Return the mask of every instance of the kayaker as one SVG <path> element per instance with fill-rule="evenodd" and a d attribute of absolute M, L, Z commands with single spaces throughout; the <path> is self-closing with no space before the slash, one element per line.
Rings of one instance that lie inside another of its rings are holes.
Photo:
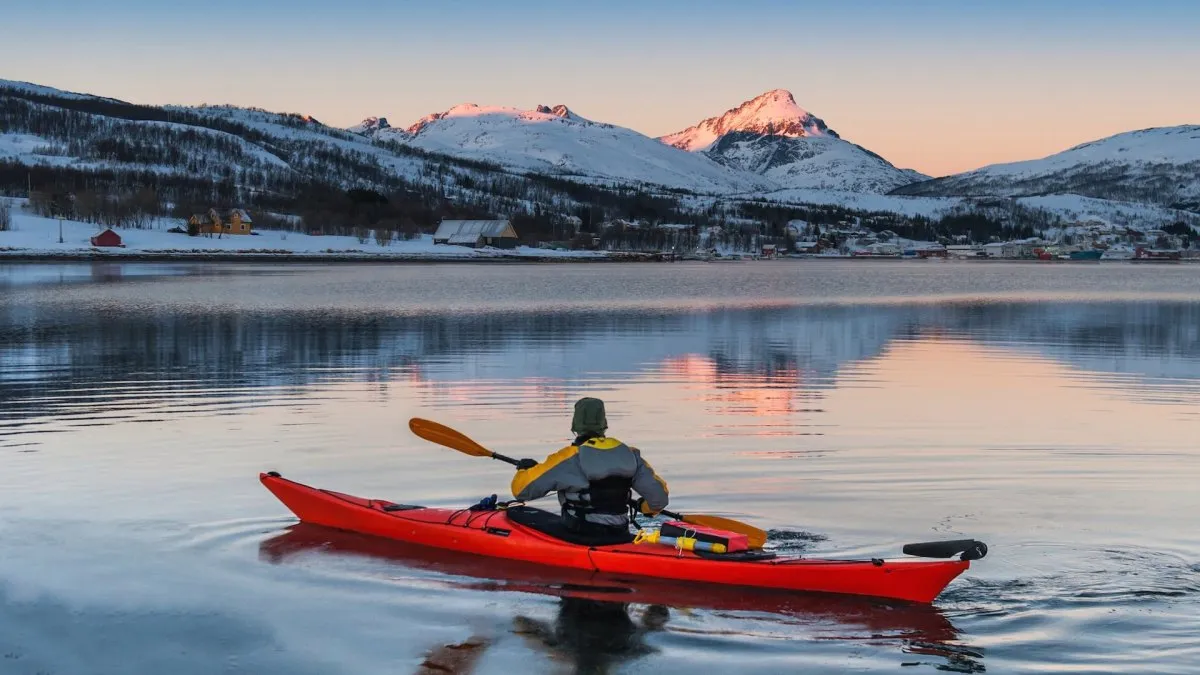
<path fill-rule="evenodd" d="M 512 493 L 517 500 L 532 501 L 557 490 L 564 526 L 575 532 L 604 536 L 628 532 L 628 512 L 633 490 L 640 494 L 639 511 L 652 516 L 668 506 L 668 485 L 640 455 L 640 451 L 606 435 L 607 423 L 604 403 L 598 398 L 584 397 L 575 402 L 571 431 L 577 436 L 572 444 L 552 454 L 542 464 L 530 459 L 522 459 L 512 483 Z"/>

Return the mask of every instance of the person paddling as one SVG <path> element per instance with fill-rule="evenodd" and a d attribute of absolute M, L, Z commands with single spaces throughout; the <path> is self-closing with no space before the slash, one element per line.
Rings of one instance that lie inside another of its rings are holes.
<path fill-rule="evenodd" d="M 600 399 L 585 397 L 575 403 L 571 431 L 577 435 L 572 444 L 550 455 L 541 464 L 531 459 L 521 459 L 512 482 L 512 493 L 517 500 L 530 501 L 556 491 L 561 506 L 563 523 L 570 530 L 584 534 L 610 535 L 628 532 L 628 512 L 633 490 L 640 494 L 639 511 L 652 516 L 667 507 L 669 499 L 667 484 L 642 457 L 638 449 L 605 435 L 608 428 L 604 403 Z"/>

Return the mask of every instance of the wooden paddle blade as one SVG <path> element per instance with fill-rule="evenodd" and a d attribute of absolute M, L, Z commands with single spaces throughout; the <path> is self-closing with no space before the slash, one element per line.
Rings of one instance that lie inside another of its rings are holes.
<path fill-rule="evenodd" d="M 477 457 L 492 457 L 493 453 L 465 435 L 444 425 L 432 421 L 419 418 L 411 418 L 409 424 L 410 430 L 416 435 L 431 442 Z"/>
<path fill-rule="evenodd" d="M 767 540 L 767 532 L 763 530 L 742 522 L 718 516 L 699 514 L 690 514 L 682 518 L 686 522 L 747 535 L 749 548 L 761 549 Z"/>

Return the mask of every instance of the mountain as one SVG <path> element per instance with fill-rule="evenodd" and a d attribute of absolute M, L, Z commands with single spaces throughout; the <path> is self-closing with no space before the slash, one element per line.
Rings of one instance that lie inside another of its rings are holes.
<path fill-rule="evenodd" d="M 892 193 L 898 195 L 943 196 L 990 196 L 1015 197 L 1057 194 L 1076 194 L 1095 198 L 1141 202 L 1200 212 L 1200 124 L 1133 131 L 1082 144 L 1042 159 L 995 165 L 960 174 L 903 186 Z"/>
<path fill-rule="evenodd" d="M 160 211 L 205 208 L 215 203 L 254 209 L 256 222 L 265 225 L 264 211 L 312 217 L 324 228 L 349 227 L 348 216 L 358 208 L 354 200 L 370 200 L 372 192 L 392 198 L 388 216 L 428 228 L 440 219 L 533 212 L 537 207 L 563 214 L 577 208 L 581 200 L 598 199 L 596 190 L 549 184 L 540 176 L 514 176 L 493 165 L 462 160 L 397 143 L 384 136 L 377 139 L 327 126 L 309 116 L 230 106 L 150 106 L 85 95 L 25 83 L 0 81 L 0 193 L 24 192 L 28 184 L 48 198 L 65 190 L 77 193 L 77 215 L 88 220 L 83 203 L 100 211 L 120 211 L 118 201 L 145 191 L 156 194 Z M 605 198 L 623 208 L 636 197 L 618 195 Z M 394 131 L 376 120 L 377 135 Z"/>
<path fill-rule="evenodd" d="M 525 173 L 536 173 L 590 183 L 663 186 L 667 188 L 709 193 L 725 193 L 769 189 L 774 186 L 760 178 L 716 163 L 707 158 L 666 146 L 633 130 L 584 118 L 563 105 L 550 106 L 540 105 L 531 110 L 466 103 L 421 118 L 402 132 L 394 129 L 365 130 L 367 136 L 393 140 L 424 151 L 491 163 Z"/>
<path fill-rule="evenodd" d="M 658 138 L 662 143 L 702 155 L 730 168 L 763 176 L 782 189 L 804 188 L 856 192 L 884 193 L 929 177 L 911 170 L 899 169 L 878 155 L 843 139 L 822 120 L 797 105 L 792 93 L 777 88 L 749 100 L 719 116 L 709 118 L 689 128 Z"/>
<path fill-rule="evenodd" d="M 362 135 L 370 135 L 378 131 L 392 129 L 386 117 L 367 117 L 359 124 L 348 128 L 347 131 Z"/>
<path fill-rule="evenodd" d="M 810 136 L 831 136 L 838 139 L 837 133 L 828 128 L 825 122 L 799 107 L 796 103 L 792 94 L 786 90 L 776 89 L 760 95 L 716 117 L 712 117 L 682 131 L 661 137 L 659 141 L 690 152 L 707 151 L 724 135 L 733 132 L 743 132 L 765 136 L 805 137 Z"/>
<path fill-rule="evenodd" d="M 1087 165 L 1090 184 L 1108 180 L 1097 193 L 1130 196 L 1123 201 L 1050 193 L 1063 185 L 1042 184 L 1033 198 L 913 197 L 902 193 L 952 191 L 951 178 L 924 182 L 893 194 L 879 194 L 906 173 L 842 138 L 819 119 L 799 109 L 789 93 L 776 91 L 673 137 L 690 152 L 624 128 L 588 120 L 561 104 L 525 110 L 465 104 L 421 118 L 407 128 L 394 127 L 383 117 L 368 118 L 351 130 L 330 127 L 306 115 L 231 106 L 151 106 L 0 79 L 0 193 L 24 194 L 29 185 L 50 212 L 70 193 L 76 193 L 75 211 L 127 213 L 126 201 L 157 198 L 159 214 L 223 204 L 251 209 L 264 228 L 270 213 L 299 216 L 324 228 L 347 229 L 382 221 L 405 228 L 432 227 L 442 218 L 513 217 L 531 237 L 561 237 L 560 222 L 578 217 L 586 227 L 615 219 L 735 226 L 771 226 L 796 218 L 826 222 L 891 213 L 888 228 L 898 231 L 916 216 L 937 220 L 949 214 L 982 213 L 994 222 L 1049 227 L 1059 218 L 1072 221 L 1094 216 L 1122 225 L 1146 226 L 1200 219 L 1157 204 L 1196 204 L 1196 127 L 1137 132 L 1089 145 L 1098 159 Z M 1000 188 L 1019 195 L 1021 185 L 1004 181 Z"/>

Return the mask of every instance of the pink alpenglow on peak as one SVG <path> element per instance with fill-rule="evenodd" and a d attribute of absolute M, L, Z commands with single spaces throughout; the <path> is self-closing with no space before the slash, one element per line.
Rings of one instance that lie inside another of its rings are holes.
<path fill-rule="evenodd" d="M 830 136 L 838 139 L 838 134 L 827 127 L 824 121 L 798 106 L 792 94 L 785 89 L 774 89 L 749 100 L 719 116 L 706 119 L 696 125 L 682 131 L 661 137 L 662 142 L 681 149 L 694 152 L 707 150 L 722 136 L 731 132 L 744 132 L 765 135 L 796 137 Z"/>
<path fill-rule="evenodd" d="M 417 135 L 431 124 L 441 120 L 447 120 L 457 118 L 482 118 L 491 117 L 499 119 L 533 122 L 541 122 L 559 120 L 588 124 L 593 123 L 573 113 L 564 105 L 560 104 L 552 107 L 541 105 L 532 110 L 523 110 L 515 107 L 499 106 L 482 106 L 472 103 L 463 103 L 455 106 L 445 111 L 424 116 L 407 129 L 408 134 Z"/>
<path fill-rule="evenodd" d="M 349 128 L 348 131 L 365 135 L 369 135 L 374 132 L 392 128 L 386 117 L 376 117 L 372 116 L 366 118 L 359 124 Z"/>

